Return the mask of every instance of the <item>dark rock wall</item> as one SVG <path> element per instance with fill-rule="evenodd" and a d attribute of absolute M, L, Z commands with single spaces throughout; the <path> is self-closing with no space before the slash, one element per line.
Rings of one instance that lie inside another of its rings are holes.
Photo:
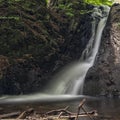
<path fill-rule="evenodd" d="M 97 56 L 96 61 L 94 65 L 89 71 L 86 77 L 85 82 L 84 90 L 84 94 L 95 95 L 102 95 L 111 96 L 115 96 L 120 94 L 120 4 L 114 4 L 111 9 L 110 14 L 108 18 L 108 20 L 102 36 L 101 43 L 98 55 Z"/>
<path fill-rule="evenodd" d="M 68 64 L 71 62 L 79 59 L 91 35 L 91 23 L 92 19 L 90 10 L 94 7 L 89 5 L 85 5 L 79 0 L 73 1 L 71 8 L 61 9 L 57 6 L 53 6 L 47 7 L 47 3 L 45 3 L 45 0 L 40 1 L 38 0 L 32 0 L 28 1 L 28 0 L 23 1 L 9 2 L 8 0 L 5 2 L 1 2 L 0 7 L 0 15 L 2 19 L 0 19 L 0 54 L 7 59 L 7 63 L 5 67 L 0 67 L 0 94 L 26 94 L 42 90 L 42 89 L 57 71 L 59 71 L 63 66 Z M 14 16 L 14 18 L 10 19 L 9 16 Z M 64 3 L 68 5 L 68 2 Z M 66 15 L 69 13 L 71 15 Z M 4 13 L 1 11 L 4 10 Z M 84 8 L 84 10 L 80 11 Z M 72 9 L 72 11 L 68 11 Z M 0 59 L 2 60 L 1 56 Z M 75 13 L 70 13 L 73 12 Z"/>

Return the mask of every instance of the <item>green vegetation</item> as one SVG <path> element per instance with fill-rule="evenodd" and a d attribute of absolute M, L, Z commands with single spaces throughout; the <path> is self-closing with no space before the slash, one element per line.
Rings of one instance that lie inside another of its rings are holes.
<path fill-rule="evenodd" d="M 86 3 L 97 5 L 106 5 L 111 6 L 112 5 L 114 0 L 85 0 Z"/>
<path fill-rule="evenodd" d="M 74 17 L 76 17 L 81 14 L 84 14 L 90 12 L 90 10 L 89 12 L 86 6 L 87 4 L 82 0 L 73 0 L 75 1 L 68 0 L 70 1 L 66 0 L 62 1 L 64 0 L 60 0 L 57 5 L 58 6 L 54 6 L 55 8 L 64 12 L 66 16 L 71 17 L 69 18 Z"/>
<path fill-rule="evenodd" d="M 72 8 L 73 4 L 71 3 L 66 5 L 64 4 L 60 4 L 58 5 L 58 9 L 60 9 L 66 12 L 64 13 L 68 16 L 73 17 L 74 16 L 74 12 Z"/>
<path fill-rule="evenodd" d="M 33 55 L 35 50 L 35 53 L 38 50 L 36 44 L 45 44 L 47 40 L 45 40 L 45 38 L 43 35 L 47 33 L 47 29 L 45 28 L 44 21 L 48 21 L 47 20 L 45 12 L 45 1 L 41 2 L 42 0 L 40 2 L 36 0 L 37 1 L 32 0 L 26 1 L 28 0 L 9 0 L 3 1 L 5 0 L 0 0 L 0 10 L 1 8 L 0 15 L 0 23 L 1 21 L 0 28 L 0 50 L 1 54 L 9 57 L 13 57 L 14 58 L 23 56 L 24 54 L 28 54 L 33 53 Z M 41 31 L 41 27 L 43 28 Z M 35 49 L 33 48 L 37 48 Z M 34 49 L 34 51 L 32 50 Z"/>
<path fill-rule="evenodd" d="M 86 6 L 88 5 L 86 4 L 99 5 L 106 5 L 111 6 L 113 4 L 113 0 L 73 0 L 75 1 L 69 0 L 63 0 L 65 1 L 61 0 L 58 0 L 58 2 L 56 6 L 53 6 L 57 8 L 55 9 L 63 10 L 68 17 L 77 17 L 78 13 L 81 14 L 85 14 L 90 12 L 92 12 L 88 10 Z M 77 16 L 76 14 L 77 12 Z"/>
<path fill-rule="evenodd" d="M 4 16 L 0 16 L 0 20 L 10 20 L 14 19 L 15 20 L 19 20 L 20 18 L 16 16 L 17 17 L 11 16 L 8 17 Z"/>
<path fill-rule="evenodd" d="M 0 50 L 3 55 L 11 57 L 20 57 L 24 55 L 25 54 L 39 55 L 43 57 L 49 53 L 45 52 L 44 51 L 45 55 L 43 53 L 44 48 L 46 49 L 50 49 L 49 51 L 53 52 L 53 54 L 54 54 L 59 43 L 56 43 L 59 41 L 55 41 L 55 38 L 57 38 L 61 35 L 59 33 L 61 29 L 62 28 L 58 28 L 63 24 L 64 24 L 64 21 L 71 20 L 71 18 L 75 19 L 79 17 L 81 16 L 79 15 L 85 14 L 90 12 L 92 11 L 87 9 L 87 4 L 85 3 L 98 4 L 96 5 L 104 4 L 111 5 L 113 1 L 105 0 L 76 0 L 58 0 L 58 2 L 55 6 L 51 6 L 56 9 L 50 11 L 48 10 L 46 5 L 51 1 L 47 0 L 28 0 L 9 0 L 3 1 L 5 0 L 0 0 L 0 9 L 1 7 L 0 16 L 0 23 L 1 21 L 0 30 L 0 34 L 1 38 L 0 45 Z M 55 35 L 51 34 L 55 32 Z M 59 38 L 62 39 L 64 38 Z"/>
<path fill-rule="evenodd" d="M 45 0 L 48 5 L 49 1 L 50 0 Z"/>

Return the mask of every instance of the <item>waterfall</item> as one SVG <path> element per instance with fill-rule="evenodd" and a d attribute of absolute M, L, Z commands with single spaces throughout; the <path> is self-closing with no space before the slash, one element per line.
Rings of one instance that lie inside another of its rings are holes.
<path fill-rule="evenodd" d="M 99 47 L 103 29 L 104 29 L 106 23 L 110 8 L 106 6 L 102 6 L 104 7 L 97 7 L 93 9 L 92 18 L 93 16 L 92 26 L 92 30 L 91 28 L 92 33 L 91 37 L 88 43 L 79 60 L 78 61 L 71 64 L 66 67 L 57 74 L 45 88 L 42 93 L 38 93 L 29 95 L 9 96 L 6 96 L 0 97 L 0 104 L 7 103 L 27 102 L 38 101 L 58 101 L 62 100 L 75 99 L 80 96 L 76 95 L 79 94 L 77 93 L 82 94 L 84 82 L 85 77 L 90 67 L 92 67 L 94 63 L 96 56 L 98 52 Z"/>
<path fill-rule="evenodd" d="M 65 68 L 59 73 L 55 76 L 53 80 L 51 80 L 52 82 L 51 81 L 45 89 L 45 92 L 53 94 L 71 94 L 75 95 L 79 93 L 80 94 L 82 94 L 83 90 L 84 80 L 88 70 L 89 70 L 89 68 L 93 66 L 95 60 L 99 47 L 101 39 L 103 29 L 104 29 L 106 23 L 110 8 L 106 6 L 100 7 L 104 10 L 102 10 L 98 7 L 96 7 L 93 9 L 92 18 L 93 16 L 92 27 L 92 35 L 84 51 L 83 52 L 81 57 L 79 61 L 72 64 L 71 64 Z"/>

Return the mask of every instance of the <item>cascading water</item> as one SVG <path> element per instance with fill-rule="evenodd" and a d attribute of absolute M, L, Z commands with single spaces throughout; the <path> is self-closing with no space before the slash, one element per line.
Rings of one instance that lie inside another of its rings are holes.
<path fill-rule="evenodd" d="M 47 89 L 48 88 L 49 93 L 56 94 L 72 94 L 74 95 L 80 93 L 78 94 L 82 94 L 83 90 L 83 86 L 85 77 L 89 68 L 93 66 L 95 59 L 97 53 L 99 48 L 101 38 L 103 29 L 104 29 L 107 19 L 109 11 L 109 7 L 105 6 L 104 5 L 103 10 L 102 10 L 98 8 L 97 7 L 92 10 L 94 11 L 92 15 L 93 19 L 92 26 L 92 35 L 88 43 L 86 48 L 83 52 L 81 57 L 79 61 L 71 65 L 70 65 L 61 71 L 52 81 L 52 83 L 48 84 L 48 85 L 46 89 L 45 91 L 47 91 Z"/>
<path fill-rule="evenodd" d="M 79 94 L 77 93 L 82 94 L 84 81 L 86 75 L 89 68 L 93 66 L 95 59 L 96 56 L 99 48 L 101 36 L 102 36 L 102 32 L 106 23 L 109 12 L 109 7 L 105 6 L 104 6 L 100 8 L 94 8 L 92 16 L 93 17 L 92 28 L 92 35 L 87 45 L 85 50 L 83 52 L 81 57 L 79 61 L 74 63 L 63 69 L 60 73 L 55 76 L 53 80 L 50 81 L 52 82 L 48 84 L 42 94 L 40 93 L 39 93 L 32 95 L 28 95 L 10 96 L 4 96 L 0 98 L 0 103 L 18 102 L 22 102 L 39 101 L 47 101 L 68 99 L 75 98 L 75 96 L 73 95 Z M 51 96 L 51 94 L 56 94 L 53 96 Z M 64 94 L 68 94 L 71 96 L 66 95 Z M 56 95 L 57 93 L 57 97 Z M 44 93 L 46 94 L 43 94 Z M 62 94 L 64 95 L 61 95 Z"/>

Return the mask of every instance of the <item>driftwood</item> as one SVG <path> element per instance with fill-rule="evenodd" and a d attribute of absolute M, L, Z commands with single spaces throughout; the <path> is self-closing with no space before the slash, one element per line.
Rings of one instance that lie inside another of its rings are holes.
<path fill-rule="evenodd" d="M 19 119 L 23 119 L 27 116 L 31 114 L 33 111 L 33 109 L 29 109 L 21 113 L 20 111 L 18 112 L 14 112 L 6 114 L 0 115 L 0 119 L 12 118 L 18 116 L 17 119 L 18 120 Z M 14 119 L 13 118 L 13 120 L 14 120 Z"/>
<path fill-rule="evenodd" d="M 86 99 L 83 99 L 80 103 L 78 107 L 77 116 L 76 114 L 76 119 L 74 120 L 78 120 L 79 112 L 80 114 L 80 109 L 83 105 L 85 103 Z"/>
<path fill-rule="evenodd" d="M 71 119 L 75 119 L 76 117 L 76 115 L 72 115 L 68 116 L 64 115 L 60 115 L 62 116 L 58 119 L 67 119 L 65 118 Z M 88 117 L 88 113 L 87 115 L 86 113 L 82 114 L 79 114 L 78 117 Z M 54 119 L 58 118 L 57 115 L 56 116 L 52 116 L 46 117 L 49 119 Z M 96 113 L 92 113 L 94 114 L 89 114 L 90 115 L 93 117 L 97 117 L 99 115 Z"/>
<path fill-rule="evenodd" d="M 78 111 L 76 117 L 76 119 L 74 120 L 78 120 L 79 115 L 80 111 L 80 109 L 82 109 L 88 117 L 92 120 L 93 120 L 95 119 L 91 116 L 92 115 L 88 113 L 83 106 L 86 100 L 87 99 L 83 99 L 80 103 L 78 107 Z"/>
<path fill-rule="evenodd" d="M 61 115 L 60 117 L 57 115 L 55 115 L 47 116 L 48 119 L 55 119 L 59 117 L 59 119 L 63 118 L 67 118 L 72 119 L 70 118 L 75 119 L 76 119 L 76 114 L 74 113 L 70 115 Z M 95 117 L 99 115 L 97 114 L 96 110 L 92 111 L 86 113 L 82 113 L 78 114 L 78 117 L 87 117 L 88 115 L 92 117 Z"/>
<path fill-rule="evenodd" d="M 16 116 L 17 116 L 22 112 L 13 112 L 11 113 L 0 115 L 0 119 L 9 118 Z"/>
<path fill-rule="evenodd" d="M 89 114 L 88 113 L 82 105 L 81 108 L 91 120 L 94 120 L 94 118 Z"/>
<path fill-rule="evenodd" d="M 28 109 L 28 110 L 21 113 L 17 118 L 18 119 L 25 119 L 26 117 L 27 116 L 31 114 L 31 112 L 32 114 L 34 110 L 32 108 Z"/>
<path fill-rule="evenodd" d="M 58 115 L 60 113 L 64 113 L 68 115 L 74 114 L 66 109 L 68 109 L 68 107 L 67 107 L 63 109 L 52 110 L 44 114 L 48 116 L 49 115 Z"/>
<path fill-rule="evenodd" d="M 36 114 L 36 112 L 31 108 L 23 112 L 15 112 L 6 114 L 0 115 L 0 119 L 4 119 L 7 120 L 7 118 L 14 118 L 14 119 L 11 120 L 16 120 L 22 119 L 25 120 L 27 117 L 29 120 L 29 117 L 34 119 L 41 120 L 51 119 L 52 120 L 56 119 L 61 120 L 59 119 L 64 119 L 68 120 L 66 119 L 72 120 L 70 119 L 78 120 L 79 117 L 88 117 L 92 120 L 94 120 L 94 117 L 98 116 L 97 111 L 95 110 L 87 112 L 84 107 L 85 106 L 83 106 L 86 100 L 87 99 L 83 99 L 78 106 L 78 108 L 77 113 L 70 112 L 68 109 L 70 107 L 68 106 L 62 109 L 53 110 L 49 111 L 44 114 Z M 84 112 L 80 112 L 81 109 Z M 39 116 L 39 118 L 36 117 Z M 16 117 L 16 119 L 15 118 Z"/>
<path fill-rule="evenodd" d="M 80 103 L 78 107 L 78 109 L 77 113 L 73 113 L 67 110 L 69 108 L 67 107 L 63 109 L 52 110 L 46 113 L 45 112 L 45 116 L 49 119 L 62 118 L 72 118 L 76 120 L 78 120 L 79 117 L 88 117 L 92 120 L 94 120 L 93 116 L 94 118 L 94 116 L 98 116 L 97 111 L 96 110 L 88 112 L 87 112 L 83 106 L 86 100 L 87 99 L 83 99 Z M 80 109 L 81 109 L 85 112 L 84 113 L 80 113 Z"/>
<path fill-rule="evenodd" d="M 60 116 L 65 112 L 60 112 L 60 115 L 59 113 L 58 118 L 62 117 Z M 64 110 L 66 111 L 69 107 L 68 105 Z"/>

